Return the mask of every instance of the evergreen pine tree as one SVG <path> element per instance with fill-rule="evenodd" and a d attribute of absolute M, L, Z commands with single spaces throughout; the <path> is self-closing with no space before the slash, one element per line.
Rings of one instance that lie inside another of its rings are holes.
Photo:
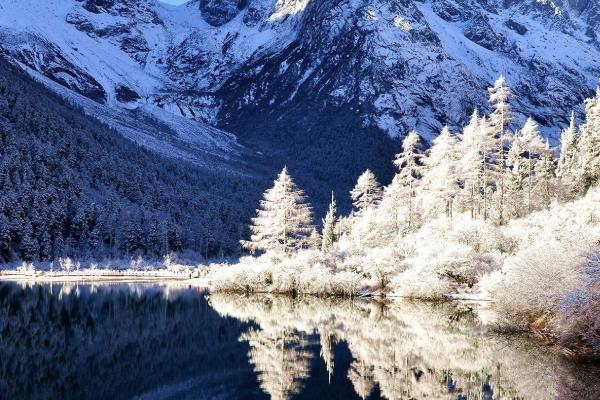
<path fill-rule="evenodd" d="M 401 201 L 408 204 L 407 217 L 407 227 L 409 231 L 415 228 L 416 222 L 416 207 L 415 200 L 422 170 L 422 155 L 419 148 L 421 143 L 421 139 L 417 132 L 413 130 L 405 138 L 402 145 L 403 151 L 396 156 L 394 164 L 399 170 L 390 186 L 390 190 L 386 190 L 386 196 L 394 199 L 396 213 Z"/>
<path fill-rule="evenodd" d="M 562 180 L 572 180 L 576 171 L 576 160 L 578 140 L 577 130 L 574 112 L 572 112 L 569 126 L 561 132 L 561 144 L 560 157 L 558 161 L 557 172 L 557 176 Z"/>
<path fill-rule="evenodd" d="M 457 156 L 458 158 L 457 139 L 450 131 L 448 127 L 444 127 L 441 133 L 433 142 L 429 155 L 424 161 L 425 167 L 425 173 L 423 174 L 422 187 L 423 202 L 427 214 L 431 216 L 436 216 L 444 212 L 448 217 L 452 217 L 453 207 L 453 202 L 459 190 Z"/>
<path fill-rule="evenodd" d="M 329 209 L 323 222 L 323 228 L 321 248 L 324 253 L 332 249 L 337 239 L 335 230 L 335 226 L 337 218 L 336 214 L 337 210 L 336 203 L 333 192 L 332 191 L 331 201 L 329 207 Z"/>
<path fill-rule="evenodd" d="M 580 142 L 578 155 L 580 164 L 578 175 L 578 180 L 581 184 L 584 190 L 600 182 L 600 87 L 598 87 L 596 93 L 596 97 L 585 100 L 586 116 L 586 122 L 581 127 L 580 132 Z"/>
<path fill-rule="evenodd" d="M 507 167 L 505 147 L 507 142 L 506 133 L 508 125 L 512 118 L 510 111 L 509 99 L 512 95 L 510 90 L 503 75 L 500 76 L 489 90 L 490 95 L 489 102 L 493 106 L 493 111 L 490 116 L 489 121 L 493 136 L 496 140 L 495 169 L 494 174 L 496 191 L 498 223 L 504 224 L 505 216 L 505 182 Z"/>
<path fill-rule="evenodd" d="M 556 166 L 553 149 L 551 149 L 548 140 L 546 140 L 546 144 L 544 149 L 541 153 L 539 161 L 536 165 L 537 187 L 537 202 L 541 207 L 546 208 L 549 206 L 554 196 L 555 181 L 556 175 Z"/>
<path fill-rule="evenodd" d="M 256 216 L 252 221 L 250 228 L 252 233 L 250 242 L 241 242 L 245 247 L 252 251 L 260 250 L 281 252 L 287 254 L 304 247 L 308 247 L 310 237 L 314 229 L 312 222 L 312 212 L 310 206 L 305 203 L 306 198 L 303 191 L 296 186 L 288 172 L 287 167 L 284 167 L 271 188 L 265 192 Z"/>
<path fill-rule="evenodd" d="M 503 137 L 512 118 L 510 113 L 511 109 L 509 102 L 509 100 L 512 95 L 510 88 L 509 88 L 503 75 L 500 75 L 492 87 L 488 89 L 490 95 L 489 102 L 493 109 L 493 111 L 490 116 L 490 123 L 493 127 L 497 136 L 499 137 Z"/>
<path fill-rule="evenodd" d="M 534 206 L 533 197 L 536 184 L 536 165 L 546 149 L 546 144 L 540 135 L 539 126 L 532 118 L 528 118 L 519 135 L 518 138 L 525 152 L 526 161 L 525 166 L 525 172 L 526 204 L 527 214 L 534 210 Z"/>
<path fill-rule="evenodd" d="M 523 197 L 525 188 L 525 181 L 526 161 L 523 156 L 524 152 L 521 143 L 517 138 L 513 142 L 508 154 L 507 161 L 508 167 L 508 173 L 506 189 L 506 213 L 507 219 L 514 219 L 524 216 L 523 207 L 525 201 Z"/>
<path fill-rule="evenodd" d="M 374 174 L 368 169 L 358 178 L 357 184 L 350 193 L 353 203 L 354 208 L 360 213 L 369 207 L 377 203 L 382 198 L 382 190 Z"/>
<path fill-rule="evenodd" d="M 484 160 L 480 129 L 480 121 L 478 110 L 475 109 L 467 126 L 464 128 L 459 145 L 460 153 L 459 157 L 460 177 L 462 188 L 459 207 L 463 211 L 469 211 L 473 219 L 480 210 L 480 202 L 481 184 L 483 172 Z"/>

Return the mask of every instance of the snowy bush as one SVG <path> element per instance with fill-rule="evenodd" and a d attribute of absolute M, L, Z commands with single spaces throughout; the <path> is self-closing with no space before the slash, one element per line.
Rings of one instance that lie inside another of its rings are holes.
<path fill-rule="evenodd" d="M 17 269 L 18 272 L 20 273 L 29 275 L 35 273 L 35 267 L 33 263 L 31 262 L 25 262 L 25 261 L 21 263 L 21 264 Z"/>
<path fill-rule="evenodd" d="M 61 267 L 62 270 L 68 273 L 71 271 L 74 265 L 74 264 L 73 260 L 69 257 L 64 257 L 59 259 L 59 263 Z"/>
<path fill-rule="evenodd" d="M 558 301 L 581 281 L 581 276 L 575 268 L 581 249 L 575 249 L 570 245 L 565 245 L 559 242 L 549 242 L 543 241 L 524 248 L 506 261 L 499 279 L 490 287 L 486 288 L 495 301 L 494 307 L 504 315 L 509 323 L 521 328 L 528 324 L 545 315 L 551 315 L 555 313 Z"/>
<path fill-rule="evenodd" d="M 329 296 L 333 295 L 346 296 L 356 296 L 363 283 L 360 275 L 352 272 L 335 271 L 335 266 L 331 264 L 331 259 L 318 252 L 310 251 L 299 252 L 297 257 L 291 258 L 273 256 L 266 254 L 257 258 L 247 257 L 240 260 L 239 264 L 231 266 L 224 265 L 212 266 L 213 272 L 211 276 L 213 291 L 224 291 L 248 293 L 272 293 L 298 295 L 296 294 L 308 294 L 320 296 Z"/>
<path fill-rule="evenodd" d="M 600 248 L 587 255 L 581 266 L 581 270 L 584 275 L 584 280 L 577 288 L 567 294 L 560 304 L 559 310 L 561 343 L 565 346 L 582 351 L 592 351 L 600 354 Z"/>
<path fill-rule="evenodd" d="M 600 211 L 600 192 L 596 189 L 589 192 L 587 196 L 572 203 L 553 205 L 549 210 L 533 213 L 529 217 L 514 221 L 506 229 L 509 235 L 514 236 L 519 244 L 518 251 L 506 259 L 501 272 L 482 281 L 482 289 L 490 294 L 495 301 L 494 308 L 499 311 L 504 323 L 511 327 L 524 328 L 541 319 L 553 320 L 557 313 L 559 302 L 583 282 L 585 277 L 580 267 L 586 256 L 600 240 L 600 219 L 596 217 Z"/>
<path fill-rule="evenodd" d="M 449 281 L 438 274 L 434 268 L 425 268 L 411 268 L 400 274 L 396 277 L 392 283 L 395 289 L 394 294 L 400 296 L 428 300 L 445 300 L 452 289 Z"/>

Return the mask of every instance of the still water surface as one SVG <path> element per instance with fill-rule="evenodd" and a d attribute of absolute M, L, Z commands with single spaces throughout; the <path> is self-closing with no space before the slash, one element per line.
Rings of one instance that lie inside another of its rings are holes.
<path fill-rule="evenodd" d="M 572 363 L 552 349 L 522 338 L 489 333 L 480 322 L 480 312 L 465 304 L 438 306 L 400 302 L 385 304 L 372 301 L 337 301 L 260 296 L 208 295 L 192 289 L 178 289 L 155 285 L 27 285 L 0 284 L 0 399 L 380 399 L 600 399 L 600 365 Z"/>

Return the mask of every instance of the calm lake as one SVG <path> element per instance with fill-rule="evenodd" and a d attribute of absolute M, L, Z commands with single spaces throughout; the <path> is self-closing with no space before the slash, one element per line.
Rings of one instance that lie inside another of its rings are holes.
<path fill-rule="evenodd" d="M 340 301 L 259 296 L 208 295 L 196 290 L 154 285 L 24 285 L 0 283 L 0 399 L 13 399 L 388 399 L 598 399 L 600 395 L 600 365 L 573 363 L 552 349 L 523 338 L 490 333 L 481 323 L 486 314 L 466 304 L 437 305 L 403 302 L 384 304 L 373 301 Z"/>

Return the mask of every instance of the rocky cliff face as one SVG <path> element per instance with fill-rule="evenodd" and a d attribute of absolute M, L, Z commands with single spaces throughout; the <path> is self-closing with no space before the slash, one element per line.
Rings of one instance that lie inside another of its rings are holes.
<path fill-rule="evenodd" d="M 433 138 L 444 123 L 458 129 L 476 107 L 487 109 L 487 88 L 500 73 L 505 75 L 514 92 L 515 128 L 530 114 L 537 119 L 551 138 L 555 138 L 573 108 L 581 113 L 581 101 L 592 93 L 600 76 L 600 3 L 596 0 L 487 0 L 483 1 L 443 0 L 193 0 L 180 7 L 166 6 L 154 0 L 52 0 L 41 4 L 33 0 L 3 2 L 0 6 L 0 44 L 6 56 L 110 108 L 137 109 L 164 118 L 165 112 L 233 131 L 243 143 L 260 151 L 268 150 L 278 162 L 288 162 L 308 170 L 307 184 L 342 180 L 344 191 L 362 168 L 373 167 L 385 175 L 390 173 L 389 159 L 399 147 L 399 139 L 409 130 L 415 128 L 427 139 Z"/>

